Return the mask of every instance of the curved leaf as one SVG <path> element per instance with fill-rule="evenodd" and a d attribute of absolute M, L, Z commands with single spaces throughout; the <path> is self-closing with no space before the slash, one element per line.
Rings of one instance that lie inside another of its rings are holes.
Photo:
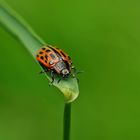
<path fill-rule="evenodd" d="M 36 60 L 36 53 L 39 49 L 41 47 L 47 44 L 38 36 L 36 34 L 22 18 L 12 9 L 6 4 L 4 2 L 0 1 L 0 25 L 6 29 L 8 31 L 15 37 L 23 43 L 26 48 L 30 53 L 41 68 L 42 69 L 43 69 Z M 65 100 L 68 103 L 73 101 L 77 98 L 79 94 L 79 90 L 77 80 L 78 79 L 70 77 L 68 80 L 60 80 L 62 81 L 58 83 L 57 81 L 58 79 L 55 80 L 53 84 L 56 87 L 64 94 Z M 49 73 L 47 74 L 45 74 L 48 79 L 51 80 L 51 77 Z"/>

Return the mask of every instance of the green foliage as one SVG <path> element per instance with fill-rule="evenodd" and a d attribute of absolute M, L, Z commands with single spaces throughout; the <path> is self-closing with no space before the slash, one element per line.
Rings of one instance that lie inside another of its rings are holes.
<path fill-rule="evenodd" d="M 79 75 L 80 96 L 76 102 L 73 102 L 72 115 L 72 123 L 71 140 L 140 140 L 139 128 L 140 124 L 140 65 L 140 17 L 140 1 L 136 0 L 105 0 L 70 0 L 72 1 L 58 0 L 6 0 L 10 6 L 12 6 L 33 28 L 37 33 L 40 36 L 49 44 L 56 45 L 66 51 L 71 57 L 76 68 L 80 70 L 84 70 L 83 74 Z M 0 29 L 0 88 L 0 140 L 61 140 L 63 124 L 62 125 L 63 96 L 56 88 L 47 86 L 48 80 L 44 75 L 38 75 L 40 69 L 34 60 L 21 44 L 14 39 L 1 28 Z"/>
<path fill-rule="evenodd" d="M 4 3 L 0 5 L 0 22 L 3 26 L 4 27 L 18 39 L 23 43 L 27 50 L 28 50 L 35 60 L 36 60 L 36 54 L 40 47 L 44 46 L 45 44 L 34 32 L 23 20 L 16 12 L 11 9 Z M 55 86 L 64 94 L 65 101 L 68 103 L 74 101 L 78 96 L 79 92 L 77 80 L 78 79 L 70 77 L 69 80 L 63 80 L 62 78 L 61 82 L 57 83 L 58 79 L 55 80 L 53 84 Z M 51 81 L 51 75 L 46 73 L 47 78 Z"/>

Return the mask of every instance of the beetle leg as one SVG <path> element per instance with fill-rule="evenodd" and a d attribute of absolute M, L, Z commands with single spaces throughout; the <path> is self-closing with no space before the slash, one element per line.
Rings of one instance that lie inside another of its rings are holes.
<path fill-rule="evenodd" d="M 73 73 L 75 77 L 78 73 L 79 74 L 85 72 L 83 71 L 77 70 L 73 65 L 72 69 L 75 71 Z"/>
<path fill-rule="evenodd" d="M 44 69 L 46 70 L 39 72 L 39 74 L 47 73 L 48 71 L 48 69 Z"/>
<path fill-rule="evenodd" d="M 79 79 L 76 77 L 77 82 L 79 83 Z"/>
<path fill-rule="evenodd" d="M 80 70 L 76 71 L 78 70 L 73 66 L 72 68 L 73 70 L 72 77 L 77 79 L 78 84 L 79 82 L 79 80 L 76 75 L 84 72 L 85 71 L 78 71 Z"/>
<path fill-rule="evenodd" d="M 41 71 L 39 74 L 45 73 L 49 71 L 50 70 L 45 67 L 40 63 L 39 63 L 42 67 L 44 71 Z"/>
<path fill-rule="evenodd" d="M 62 77 L 60 77 L 57 82 L 58 84 L 62 79 Z"/>
<path fill-rule="evenodd" d="M 52 85 L 55 79 L 54 77 L 55 75 L 54 76 L 54 71 L 52 69 L 51 72 L 50 72 L 52 80 L 49 84 L 49 86 Z"/>
<path fill-rule="evenodd" d="M 76 78 L 76 71 L 77 71 L 75 67 L 73 65 L 72 67 L 73 71 L 72 76 L 74 78 Z"/>
<path fill-rule="evenodd" d="M 77 72 L 76 70 L 76 74 L 79 74 L 85 72 L 83 71 L 78 70 Z"/>

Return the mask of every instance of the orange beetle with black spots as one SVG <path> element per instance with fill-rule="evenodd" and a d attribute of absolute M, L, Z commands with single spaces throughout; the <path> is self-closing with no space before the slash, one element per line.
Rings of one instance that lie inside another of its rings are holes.
<path fill-rule="evenodd" d="M 67 78 L 71 75 L 72 67 L 72 62 L 70 56 L 61 49 L 53 47 L 54 46 L 49 45 L 42 47 L 37 53 L 36 58 L 41 65 L 44 69 L 45 70 L 44 72 L 50 71 L 51 72 L 52 80 L 52 84 L 54 80 L 54 74 L 56 73 L 61 76 L 60 80 L 58 81 L 59 83 L 61 79 L 69 79 Z"/>

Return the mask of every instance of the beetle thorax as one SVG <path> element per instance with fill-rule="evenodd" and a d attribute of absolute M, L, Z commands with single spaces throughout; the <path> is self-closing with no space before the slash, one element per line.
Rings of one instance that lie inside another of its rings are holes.
<path fill-rule="evenodd" d="M 67 69 L 66 66 L 66 65 L 63 61 L 59 61 L 54 67 L 55 71 L 59 74 L 63 71 L 61 70 Z"/>

